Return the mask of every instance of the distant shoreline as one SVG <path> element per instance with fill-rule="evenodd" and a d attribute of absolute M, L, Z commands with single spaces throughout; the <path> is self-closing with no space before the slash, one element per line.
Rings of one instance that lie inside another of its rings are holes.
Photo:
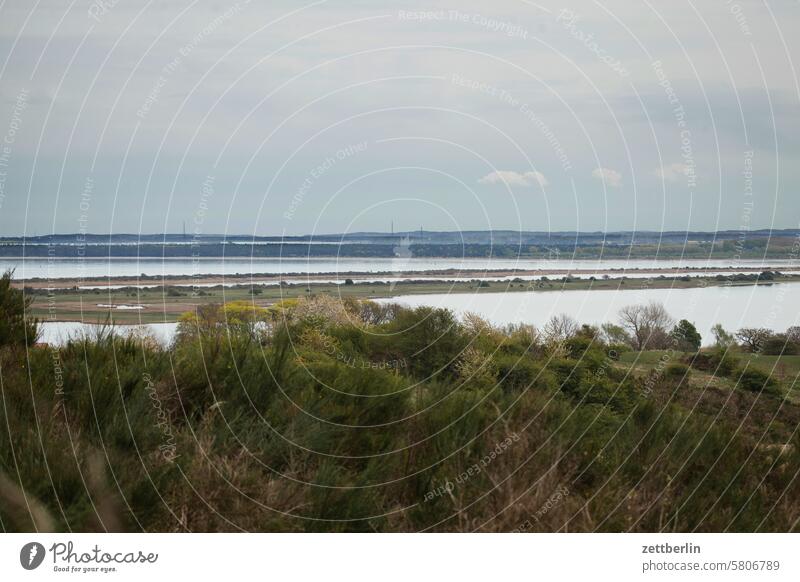
<path fill-rule="evenodd" d="M 341 234 L 289 236 L 201 235 L 158 234 L 148 235 L 103 235 L 83 234 L 49 235 L 34 237 L 7 237 L 0 240 L 0 258 L 70 258 L 74 259 L 145 258 L 217 259 L 222 258 L 304 258 L 383 258 L 408 257 L 436 259 L 455 258 L 544 259 L 562 256 L 577 259 L 627 258 L 656 259 L 692 258 L 720 260 L 730 258 L 775 259 L 800 254 L 800 229 L 702 232 L 670 231 L 566 232 L 506 231 L 420 231 L 394 232 L 365 232 Z"/>
<path fill-rule="evenodd" d="M 274 242 L 341 241 L 381 238 L 411 238 L 415 237 L 473 239 L 477 237 L 510 238 L 541 238 L 556 239 L 568 237 L 573 240 L 584 238 L 614 240 L 622 238 L 657 239 L 662 240 L 680 238 L 688 241 L 700 239 L 707 240 L 711 238 L 722 240 L 741 236 L 743 232 L 752 237 L 800 236 L 800 229 L 794 227 L 774 228 L 768 226 L 763 228 L 750 228 L 745 231 L 739 228 L 715 230 L 621 230 L 593 231 L 551 230 L 479 229 L 463 230 L 361 231 L 346 233 L 331 233 L 288 235 L 273 235 L 206 233 L 202 234 L 184 233 L 91 233 L 67 232 L 42 235 L 14 235 L 0 236 L 0 244 L 11 242 L 53 242 L 61 244 L 78 240 L 89 242 L 158 242 L 197 241 Z"/>
<path fill-rule="evenodd" d="M 35 289 L 89 287 L 137 287 L 142 285 L 163 282 L 169 285 L 186 287 L 220 285 L 274 285 L 282 283 L 302 284 L 315 279 L 330 279 L 344 283 L 347 278 L 372 278 L 376 281 L 389 278 L 413 280 L 420 277 L 441 279 L 445 282 L 449 278 L 485 280 L 491 281 L 509 277 L 531 277 L 572 276 L 577 277 L 615 275 L 620 279 L 629 273 L 639 275 L 662 275 L 702 277 L 706 272 L 723 273 L 760 273 L 765 271 L 778 272 L 782 270 L 800 271 L 800 263 L 795 267 L 783 265 L 712 267 L 627 268 L 571 269 L 430 269 L 418 271 L 379 272 L 371 271 L 362 271 L 306 273 L 296 272 L 283 274 L 263 273 L 223 275 L 217 274 L 199 274 L 191 276 L 177 275 L 121 276 L 50 279 L 42 278 L 14 279 L 13 284 L 17 287 L 27 287 Z"/>
<path fill-rule="evenodd" d="M 497 294 L 527 292 L 565 292 L 581 290 L 611 291 L 653 289 L 684 289 L 725 286 L 740 287 L 800 282 L 800 274 L 779 276 L 772 280 L 760 279 L 755 272 L 747 275 L 730 275 L 726 277 L 676 276 L 669 277 L 596 279 L 563 277 L 559 279 L 524 281 L 520 279 L 499 281 L 406 280 L 388 283 L 382 282 L 344 284 L 324 283 L 305 284 L 301 282 L 286 285 L 189 288 L 166 285 L 135 289 L 130 287 L 91 290 L 65 289 L 52 290 L 41 288 L 33 290 L 34 303 L 28 314 L 47 322 L 70 321 L 89 323 L 135 324 L 176 322 L 181 315 L 203 305 L 242 301 L 265 307 L 286 299 L 293 299 L 314 294 L 345 298 L 374 299 L 413 295 L 477 293 L 482 294 Z"/>

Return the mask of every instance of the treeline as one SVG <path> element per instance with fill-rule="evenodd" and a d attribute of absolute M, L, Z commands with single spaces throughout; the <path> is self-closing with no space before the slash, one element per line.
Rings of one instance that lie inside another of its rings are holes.
<path fill-rule="evenodd" d="M 737 388 L 760 393 L 782 394 L 779 384 L 771 375 L 749 365 L 744 356 L 757 355 L 783 356 L 800 354 L 800 326 L 792 326 L 780 334 L 766 328 L 742 328 L 735 332 L 728 332 L 720 323 L 712 327 L 714 342 L 710 349 L 701 352 L 702 337 L 693 323 L 685 319 L 676 322 L 660 302 L 623 306 L 618 315 L 618 324 L 606 323 L 599 327 L 583 325 L 579 326 L 577 321 L 565 314 L 552 317 L 542 329 L 548 337 L 574 338 L 582 335 L 603 343 L 617 353 L 655 351 L 664 352 L 658 372 L 678 377 L 688 377 L 690 367 L 709 373 L 717 377 L 730 379 Z"/>
<path fill-rule="evenodd" d="M 690 247 L 700 244 L 726 245 L 727 250 L 762 248 L 769 241 L 770 245 L 791 247 L 800 236 L 800 229 L 769 229 L 741 231 L 613 231 L 609 232 L 549 231 L 518 231 L 501 229 L 493 230 L 432 231 L 426 230 L 384 232 L 356 232 L 304 235 L 263 236 L 227 234 L 129 233 L 111 234 L 71 233 L 30 236 L 15 236 L 0 237 L 0 243 L 57 244 L 75 244 L 79 242 L 92 244 L 149 243 L 185 243 L 189 241 L 200 243 L 253 243 L 268 242 L 289 243 L 310 242 L 400 244 L 405 240 L 414 243 L 424 241 L 431 244 L 450 244 L 517 245 L 528 246 L 533 245 L 566 247 L 599 245 L 628 246 L 646 245 L 661 246 L 666 245 Z"/>
<path fill-rule="evenodd" d="M 146 243 L 137 245 L 23 245 L 9 244 L 0 246 L 0 257 L 59 258 L 68 259 L 122 257 L 149 258 L 189 258 L 252 257 L 256 258 L 339 257 L 395 257 L 394 245 L 362 244 L 347 244 L 337 245 L 296 243 L 292 244 L 223 244 L 205 243 L 193 245 L 189 244 L 152 244 Z"/>
<path fill-rule="evenodd" d="M 457 258 L 515 258 L 519 257 L 558 260 L 617 258 L 676 258 L 719 259 L 764 258 L 785 259 L 796 255 L 791 246 L 792 241 L 756 239 L 739 246 L 730 241 L 716 244 L 710 242 L 687 244 L 589 244 L 561 241 L 545 244 L 507 244 L 469 243 L 459 244 L 415 241 L 388 243 L 383 238 L 381 242 L 328 244 L 286 243 L 256 244 L 229 244 L 206 242 L 195 244 L 161 244 L 146 242 L 139 244 L 26 244 L 10 243 L 0 244 L 0 257 L 63 258 L 153 257 L 188 258 L 246 257 L 250 258 L 365 257 L 393 258 L 397 256 Z"/>
<path fill-rule="evenodd" d="M 796 433 L 800 410 L 780 391 L 738 386 L 731 392 L 697 382 L 684 370 L 639 376 L 620 363 L 620 349 L 599 330 L 558 317 L 540 330 L 526 324 L 499 329 L 472 314 L 460 319 L 445 309 L 403 307 L 319 296 L 289 301 L 264 309 L 247 302 L 206 306 L 182 317 L 175 342 L 168 349 L 145 337 L 119 337 L 110 331 L 57 346 L 31 345 L 32 323 L 13 316 L 15 331 L 0 336 L 1 415 L 8 438 L 0 439 L 0 525 L 10 531 L 795 531 L 800 518 L 799 443 Z M 26 307 L 19 291 L 2 286 L 1 317 Z"/>
<path fill-rule="evenodd" d="M 619 348 L 639 351 L 673 349 L 684 352 L 698 352 L 702 344 L 702 337 L 693 323 L 685 319 L 676 322 L 661 302 L 625 306 L 618 313 L 618 323 L 606 323 L 599 327 L 589 326 L 579 326 L 578 321 L 566 314 L 555 316 L 544 326 L 544 330 L 556 330 L 563 335 L 574 335 L 580 330 Z M 800 326 L 791 326 L 784 332 L 778 332 L 762 327 L 744 327 L 733 332 L 726 330 L 720 323 L 712 327 L 713 345 L 716 349 L 767 355 L 800 355 Z"/>

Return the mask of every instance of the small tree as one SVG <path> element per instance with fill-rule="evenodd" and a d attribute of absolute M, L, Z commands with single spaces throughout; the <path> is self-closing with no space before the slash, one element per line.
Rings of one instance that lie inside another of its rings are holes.
<path fill-rule="evenodd" d="M 604 323 L 601 327 L 603 337 L 608 344 L 624 344 L 631 345 L 631 336 L 622 326 L 611 323 Z"/>
<path fill-rule="evenodd" d="M 179 316 L 176 337 L 179 341 L 200 336 L 205 337 L 217 337 L 221 336 L 223 329 L 224 318 L 221 305 L 217 304 L 205 304 L 196 306 L 195 311 L 185 312 Z"/>
<path fill-rule="evenodd" d="M 622 308 L 619 313 L 621 326 L 632 336 L 632 347 L 638 351 L 665 348 L 669 343 L 669 337 L 668 330 L 673 326 L 674 321 L 661 303 L 653 302 L 646 305 L 632 305 Z"/>
<path fill-rule="evenodd" d="M 177 333 L 178 340 L 184 340 L 198 337 L 214 338 L 219 342 L 228 334 L 248 336 L 252 339 L 260 339 L 270 328 L 271 314 L 269 310 L 247 301 L 236 301 L 223 304 L 208 304 L 196 306 L 195 311 L 186 312 L 179 317 Z"/>
<path fill-rule="evenodd" d="M 26 317 L 26 313 L 32 302 L 32 297 L 24 295 L 22 291 L 11 286 L 13 271 L 6 271 L 0 278 L 0 347 L 7 346 L 30 346 L 38 340 L 38 320 Z"/>
<path fill-rule="evenodd" d="M 224 321 L 229 331 L 236 333 L 242 333 L 247 335 L 254 339 L 258 339 L 266 330 L 270 317 L 269 312 L 266 308 L 259 306 L 247 301 L 233 301 L 223 305 L 223 313 Z"/>
<path fill-rule="evenodd" d="M 735 339 L 733 334 L 725 330 L 721 324 L 715 324 L 711 329 L 713 335 L 715 340 L 715 347 L 727 349 L 735 344 Z"/>
<path fill-rule="evenodd" d="M 742 346 L 744 348 L 753 353 L 761 351 L 764 342 L 771 337 L 772 331 L 766 328 L 742 328 L 736 332 L 736 337 Z"/>
<path fill-rule="evenodd" d="M 578 332 L 579 328 L 578 322 L 566 313 L 551 317 L 545 325 L 543 329 L 544 336 L 547 343 L 554 343 L 566 340 L 574 336 Z"/>
<path fill-rule="evenodd" d="M 671 332 L 672 338 L 679 350 L 689 352 L 696 352 L 700 349 L 702 339 L 694 324 L 685 319 L 681 319 Z"/>
<path fill-rule="evenodd" d="M 585 338 L 594 341 L 600 339 L 601 333 L 600 329 L 596 326 L 587 324 L 582 324 L 576 335 L 579 337 Z"/>
<path fill-rule="evenodd" d="M 800 343 L 800 326 L 790 326 L 786 331 L 786 335 L 789 341 L 797 343 Z"/>

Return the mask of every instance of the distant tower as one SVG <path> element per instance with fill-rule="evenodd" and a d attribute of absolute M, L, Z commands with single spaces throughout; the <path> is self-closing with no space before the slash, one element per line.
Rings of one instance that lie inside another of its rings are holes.
<path fill-rule="evenodd" d="M 186 237 L 186 224 L 184 220 L 183 222 L 183 238 L 185 241 Z"/>
<path fill-rule="evenodd" d="M 394 233 L 394 224 L 392 219 L 391 224 L 391 234 L 393 237 Z"/>

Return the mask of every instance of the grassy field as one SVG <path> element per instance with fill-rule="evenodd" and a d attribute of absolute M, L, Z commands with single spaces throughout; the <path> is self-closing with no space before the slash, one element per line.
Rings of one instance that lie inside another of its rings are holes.
<path fill-rule="evenodd" d="M 777 382 L 781 393 L 793 402 L 800 403 L 800 392 L 798 384 L 800 377 L 800 356 L 792 355 L 779 356 L 754 354 L 736 351 L 731 354 L 737 362 L 737 370 L 753 368 L 767 374 Z M 644 377 L 650 374 L 664 374 L 668 365 L 689 362 L 690 354 L 682 353 L 671 353 L 661 350 L 639 352 L 628 352 L 621 354 L 616 367 L 636 376 Z M 687 381 L 700 388 L 709 387 L 731 391 L 737 388 L 739 374 L 726 375 L 692 368 L 687 376 Z"/>
<path fill-rule="evenodd" d="M 746 363 L 766 373 L 775 374 L 784 379 L 796 377 L 800 372 L 800 355 L 786 355 L 780 356 L 755 354 L 740 352 L 736 352 L 736 357 L 740 358 L 742 366 Z M 649 371 L 656 368 L 657 364 L 669 353 L 662 350 L 654 350 L 641 352 L 627 352 L 620 355 L 619 363 L 633 366 L 642 371 Z M 681 354 L 680 357 L 684 357 L 689 354 Z"/>
<path fill-rule="evenodd" d="M 748 361 L 750 365 L 767 373 L 773 374 L 783 379 L 795 379 L 800 373 L 800 355 L 787 355 L 781 356 L 742 354 L 743 361 Z"/>

